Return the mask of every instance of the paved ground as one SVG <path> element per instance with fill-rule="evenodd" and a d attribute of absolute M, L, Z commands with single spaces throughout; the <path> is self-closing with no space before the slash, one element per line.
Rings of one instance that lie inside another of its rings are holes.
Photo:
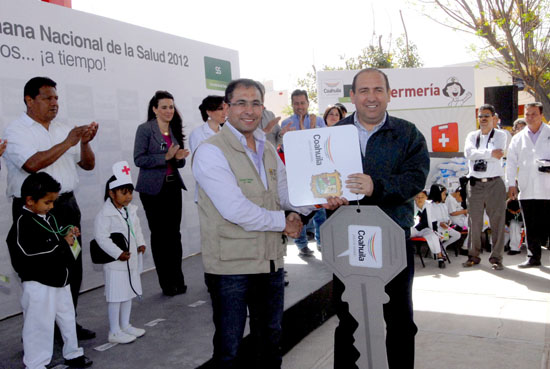
<path fill-rule="evenodd" d="M 503 271 L 491 271 L 486 252 L 481 265 L 465 270 L 460 264 L 467 258 L 451 256 L 452 263 L 445 269 L 438 269 L 436 261 L 426 260 L 426 268 L 422 268 L 418 258 L 414 289 L 415 317 L 419 330 L 416 348 L 416 368 L 425 369 L 508 369 L 549 369 L 550 339 L 550 267 L 521 270 L 516 267 L 524 259 L 524 254 L 505 258 Z M 196 368 L 210 357 L 212 328 L 208 294 L 204 286 L 200 258 L 196 257 L 183 261 L 189 290 L 186 295 L 170 298 L 160 295 L 155 272 L 145 273 L 142 278 L 145 292 L 144 300 L 135 302 L 131 321 L 139 327 L 158 318 L 167 319 L 147 328 L 147 335 L 129 345 L 119 345 L 101 353 L 93 349 L 106 342 L 108 327 L 103 289 L 98 289 L 82 295 L 79 308 L 80 320 L 85 326 L 96 329 L 98 336 L 95 340 L 82 342 L 87 354 L 95 361 L 94 368 Z M 333 368 L 333 333 L 338 319 L 332 318 L 302 341 L 284 357 L 284 369 Z M 287 264 L 291 284 L 286 291 L 286 305 L 300 300 L 304 291 L 320 287 L 330 279 L 330 274 L 320 260 L 320 254 L 316 252 L 315 258 L 299 258 L 294 247 L 289 245 Z M 22 316 L 0 321 L 0 369 L 22 369 L 20 335 Z M 550 252 L 543 250 L 543 264 L 549 266 Z M 54 365 L 61 362 L 59 346 L 54 356 Z"/>
<path fill-rule="evenodd" d="M 426 260 L 426 268 L 422 268 L 418 258 L 414 289 L 415 319 L 419 329 L 416 342 L 416 368 L 425 369 L 509 369 L 550 369 L 550 272 L 549 251 L 543 250 L 543 267 L 531 269 L 518 269 L 516 265 L 524 260 L 525 254 L 514 256 L 505 256 L 503 271 L 493 271 L 488 262 L 488 253 L 482 254 L 482 264 L 465 270 L 461 265 L 466 256 L 451 257 L 452 263 L 445 269 L 438 269 L 435 261 Z M 336 318 L 332 318 L 302 341 L 285 356 L 284 369 L 326 369 L 333 368 L 333 333 L 338 322 Z"/>

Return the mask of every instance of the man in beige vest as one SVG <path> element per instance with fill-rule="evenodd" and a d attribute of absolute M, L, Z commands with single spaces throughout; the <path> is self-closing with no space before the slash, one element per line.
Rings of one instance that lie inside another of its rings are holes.
<path fill-rule="evenodd" d="M 286 246 L 283 236 L 298 237 L 302 227 L 300 216 L 294 211 L 285 216 L 284 209 L 310 213 L 310 207 L 295 209 L 289 203 L 285 169 L 274 148 L 265 138 L 265 134 L 257 128 L 261 121 L 263 106 L 263 94 L 257 82 L 247 79 L 231 81 L 225 92 L 228 118 L 222 131 L 200 144 L 194 154 L 192 170 L 199 187 L 198 203 L 201 231 L 202 251 L 206 282 L 212 301 L 214 323 L 215 327 L 213 360 L 217 368 L 241 368 L 246 365 L 237 354 L 243 335 L 248 309 L 250 316 L 250 330 L 257 353 L 253 367 L 262 368 L 280 368 L 282 360 L 280 346 L 284 291 L 283 262 Z"/>

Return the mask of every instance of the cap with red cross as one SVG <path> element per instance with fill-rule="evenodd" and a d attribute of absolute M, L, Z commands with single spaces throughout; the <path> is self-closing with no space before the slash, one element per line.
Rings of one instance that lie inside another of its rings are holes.
<path fill-rule="evenodd" d="M 130 168 L 127 161 L 121 161 L 113 164 L 112 170 L 113 168 L 113 173 L 116 178 L 113 182 L 109 183 L 109 189 L 117 188 L 118 187 L 129 184 L 133 184 L 132 179 L 130 173 Z"/>

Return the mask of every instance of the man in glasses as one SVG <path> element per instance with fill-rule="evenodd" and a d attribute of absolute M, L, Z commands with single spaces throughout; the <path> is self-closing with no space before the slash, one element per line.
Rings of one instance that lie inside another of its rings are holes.
<path fill-rule="evenodd" d="M 505 133 L 494 128 L 495 109 L 492 105 L 486 104 L 480 107 L 478 116 L 480 129 L 469 133 L 465 141 L 464 154 L 469 164 L 469 183 L 467 187 L 467 201 L 469 216 L 469 226 L 470 244 L 468 260 L 463 263 L 463 267 L 471 267 L 480 263 L 481 241 L 481 235 L 484 219 L 484 209 L 489 218 L 492 237 L 492 250 L 489 260 L 494 270 L 503 270 L 502 262 L 504 247 L 504 235 L 506 204 L 506 191 L 503 179 L 504 171 L 501 160 L 506 148 L 507 138 Z"/>
<path fill-rule="evenodd" d="M 518 265 L 519 268 L 528 268 L 541 266 L 541 246 L 546 244 L 548 237 L 548 221 L 550 213 L 550 133 L 550 127 L 543 123 L 543 105 L 539 102 L 525 104 L 525 120 L 527 127 L 514 136 L 510 145 L 506 169 L 506 180 L 509 187 L 508 195 L 512 199 L 519 199 L 526 231 L 527 244 L 529 251 L 528 257 L 523 263 Z"/>
<path fill-rule="evenodd" d="M 198 202 L 205 281 L 212 300 L 213 318 L 215 327 L 213 360 L 216 368 L 280 368 L 282 360 L 280 345 L 284 295 L 283 258 L 286 248 L 286 241 L 283 236 L 298 237 L 302 227 L 300 216 L 295 212 L 285 213 L 282 209 L 297 211 L 307 214 L 315 207 L 293 208 L 289 201 L 285 169 L 273 146 L 267 141 L 262 130 L 257 130 L 262 118 L 263 102 L 262 90 L 254 80 L 240 79 L 231 82 L 225 92 L 225 101 L 228 105 L 227 120 L 221 132 L 205 141 L 196 149 L 193 160 L 193 173 L 199 186 Z M 247 308 L 250 315 L 250 333 L 256 346 L 254 364 L 237 357 L 247 318 Z"/>

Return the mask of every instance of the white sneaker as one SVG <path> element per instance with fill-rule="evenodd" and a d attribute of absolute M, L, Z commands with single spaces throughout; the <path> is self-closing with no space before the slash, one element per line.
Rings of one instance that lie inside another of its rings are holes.
<path fill-rule="evenodd" d="M 131 325 L 129 325 L 129 326 L 123 329 L 122 331 L 137 338 L 142 336 L 144 335 L 146 331 L 143 329 L 138 328 L 134 327 Z"/>
<path fill-rule="evenodd" d="M 108 342 L 113 343 L 118 343 L 123 344 L 130 343 L 136 340 L 136 337 L 132 335 L 126 333 L 122 331 L 115 333 L 109 333 L 108 338 Z"/>

